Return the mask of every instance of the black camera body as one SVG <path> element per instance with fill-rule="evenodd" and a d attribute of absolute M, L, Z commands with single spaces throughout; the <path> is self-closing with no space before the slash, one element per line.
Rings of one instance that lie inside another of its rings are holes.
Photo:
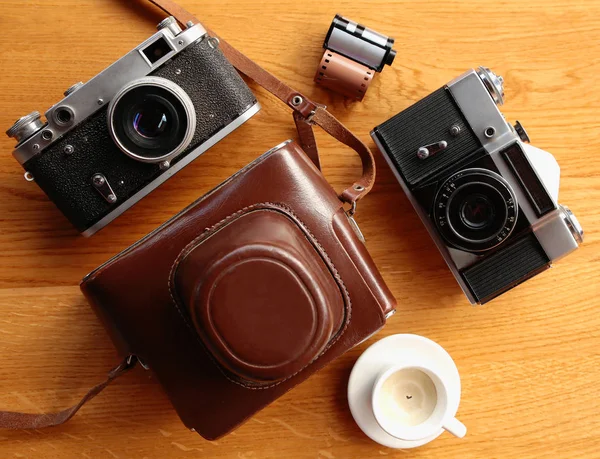
<path fill-rule="evenodd" d="M 374 129 L 371 134 L 471 303 L 484 303 L 548 268 L 552 262 L 576 249 L 583 239 L 583 232 L 577 220 L 568 208 L 557 204 L 560 169 L 552 155 L 528 144 L 529 138 L 519 122 L 514 127 L 507 123 L 497 106 L 503 103 L 503 80 L 488 69 L 482 67 L 464 74 Z"/>
<path fill-rule="evenodd" d="M 188 28 L 182 31 L 173 18 L 166 18 L 159 26 L 156 34 L 85 84 L 77 84 L 65 93 L 65 98 L 46 112 L 47 123 L 43 125 L 37 112 L 20 119 L 7 133 L 19 141 L 14 154 L 27 172 L 26 178 L 35 181 L 78 230 L 85 236 L 95 233 L 209 148 L 257 113 L 260 107 L 254 95 L 219 49 L 218 40 L 209 36 L 200 24 L 188 24 Z"/>

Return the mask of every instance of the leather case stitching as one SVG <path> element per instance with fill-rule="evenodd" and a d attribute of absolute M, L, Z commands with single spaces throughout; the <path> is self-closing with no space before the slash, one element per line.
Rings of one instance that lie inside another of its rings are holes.
<path fill-rule="evenodd" d="M 196 340 L 225 378 L 236 384 L 252 390 L 256 390 L 273 388 L 295 376 L 315 362 L 335 344 L 344 333 L 350 323 L 352 312 L 352 306 L 349 293 L 335 266 L 315 236 L 290 208 L 282 204 L 269 202 L 264 202 L 245 207 L 234 213 L 224 218 L 214 225 L 205 229 L 201 234 L 185 246 L 173 263 L 170 270 L 168 282 L 169 294 L 174 305 L 186 325 L 195 336 Z M 269 209 L 281 211 L 295 222 L 303 231 L 311 243 L 317 248 L 319 253 L 332 273 L 343 295 L 346 311 L 344 325 L 327 345 L 320 354 L 299 370 L 283 379 L 271 384 L 253 384 L 232 378 L 215 359 L 211 352 L 205 346 L 195 329 L 182 309 L 177 293 L 173 287 L 175 272 L 181 260 L 195 248 L 198 242 L 220 227 L 224 226 L 227 222 L 253 210 L 261 209 Z"/>

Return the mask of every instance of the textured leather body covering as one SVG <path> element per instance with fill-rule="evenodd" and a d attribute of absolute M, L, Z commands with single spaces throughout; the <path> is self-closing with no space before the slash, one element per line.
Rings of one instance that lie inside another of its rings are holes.
<path fill-rule="evenodd" d="M 112 140 L 107 126 L 107 106 L 109 101 L 105 101 L 105 106 L 48 148 L 25 163 L 24 168 L 33 174 L 36 182 L 63 213 L 79 231 L 84 231 L 128 199 L 132 195 L 162 173 L 158 165 L 139 162 L 125 155 Z M 175 82 L 188 94 L 193 103 L 196 114 L 196 128 L 192 141 L 186 150 L 171 161 L 173 165 L 252 107 L 256 102 L 254 95 L 219 49 L 210 46 L 205 38 L 191 45 L 168 61 L 151 74 Z M 91 185 L 91 177 L 97 173 L 104 174 L 119 199 L 111 205 Z M 66 145 L 74 146 L 74 154 L 65 155 L 64 150 Z"/>
<path fill-rule="evenodd" d="M 463 164 L 486 152 L 473 132 L 453 98 L 450 92 L 446 87 L 442 87 L 383 123 L 375 127 L 374 131 L 398 171 L 410 187 L 418 186 L 459 163 Z M 424 161 L 418 158 L 416 154 L 419 148 L 443 140 L 447 141 L 447 148 L 440 154 L 431 157 Z M 454 125 L 460 127 L 460 136 L 452 137 L 447 130 Z"/>
<path fill-rule="evenodd" d="M 87 276 L 82 283 L 82 290 L 105 325 L 122 355 L 136 354 L 152 370 L 165 389 L 183 422 L 208 439 L 215 439 L 228 432 L 335 358 L 373 334 L 385 324 L 385 315 L 395 308 L 395 300 L 382 279 L 365 247 L 353 231 L 339 199 L 322 175 L 295 143 L 288 143 L 265 154 L 156 230 Z"/>

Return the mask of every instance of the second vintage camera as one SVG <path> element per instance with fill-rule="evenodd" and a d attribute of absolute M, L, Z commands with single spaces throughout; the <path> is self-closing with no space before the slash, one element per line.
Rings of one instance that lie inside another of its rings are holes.
<path fill-rule="evenodd" d="M 518 121 L 513 128 L 497 108 L 504 100 L 503 80 L 488 69 L 481 67 L 464 74 L 374 129 L 371 134 L 471 303 L 484 303 L 548 268 L 552 262 L 574 251 L 583 240 L 583 230 L 569 208 L 557 204 L 560 168 L 552 155 L 528 144 L 530 139 Z"/>
<path fill-rule="evenodd" d="M 79 83 L 66 90 L 65 98 L 46 111 L 44 124 L 38 111 L 22 117 L 7 131 L 7 135 L 16 139 L 18 143 L 13 154 L 26 171 L 25 179 L 36 182 L 78 230 L 87 237 L 102 228 L 259 111 L 260 106 L 248 87 L 219 49 L 217 39 L 209 36 L 200 24 L 188 23 L 185 30 L 181 29 L 174 18 L 170 17 L 159 23 L 157 33 L 86 83 Z"/>

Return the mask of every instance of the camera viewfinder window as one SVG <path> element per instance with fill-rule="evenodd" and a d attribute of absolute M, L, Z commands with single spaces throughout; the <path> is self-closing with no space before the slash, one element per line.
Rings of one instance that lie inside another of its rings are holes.
<path fill-rule="evenodd" d="M 163 37 L 157 40 L 144 49 L 143 52 L 152 65 L 153 64 L 172 51 L 172 50 L 168 43 Z"/>

